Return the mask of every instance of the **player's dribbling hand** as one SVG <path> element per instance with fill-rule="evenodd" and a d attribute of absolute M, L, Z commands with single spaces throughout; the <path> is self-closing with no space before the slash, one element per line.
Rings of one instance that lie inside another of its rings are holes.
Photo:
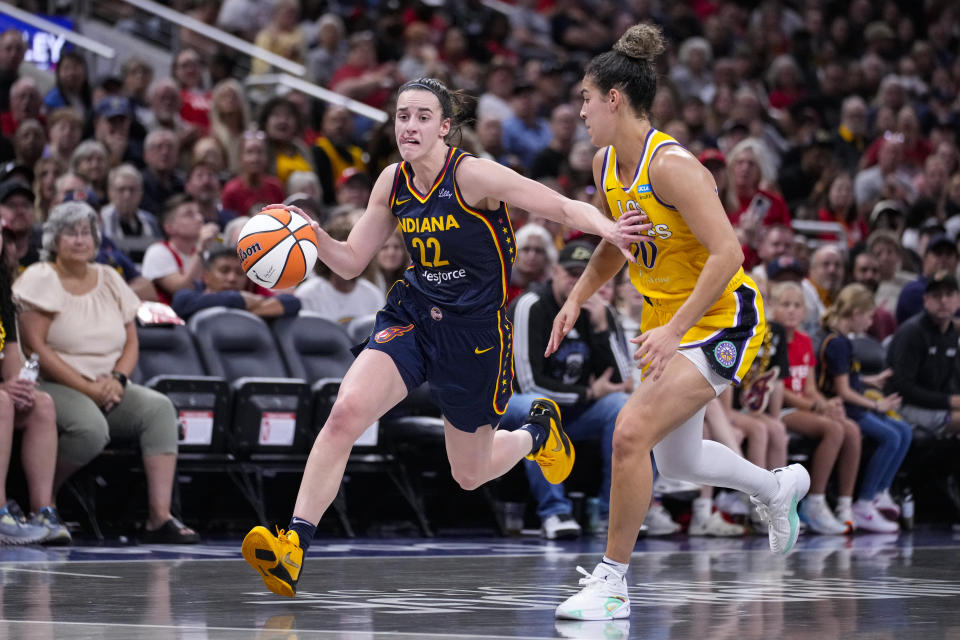
<path fill-rule="evenodd" d="M 667 326 L 661 326 L 645 332 L 630 341 L 639 346 L 634 355 L 634 360 L 638 360 L 638 367 L 645 370 L 645 378 L 650 378 L 654 381 L 659 379 L 671 358 L 675 355 L 680 343 L 680 337 Z"/>
<path fill-rule="evenodd" d="M 564 338 L 574 325 L 580 314 L 580 306 L 568 298 L 555 318 L 550 337 L 544 356 L 548 357 L 556 351 Z"/>
<path fill-rule="evenodd" d="M 616 220 L 612 235 L 606 240 L 619 248 L 628 261 L 636 263 L 637 257 L 631 249 L 633 243 L 653 241 L 647 232 L 653 227 L 643 210 L 628 210 Z"/>

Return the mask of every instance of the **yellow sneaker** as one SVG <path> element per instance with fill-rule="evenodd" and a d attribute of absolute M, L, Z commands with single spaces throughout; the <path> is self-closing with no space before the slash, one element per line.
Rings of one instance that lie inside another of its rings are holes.
<path fill-rule="evenodd" d="M 296 531 L 285 532 L 278 528 L 276 537 L 264 526 L 256 526 L 244 538 L 241 549 L 243 557 L 261 576 L 267 588 L 273 593 L 292 598 L 295 594 L 303 563 L 303 551 L 299 545 L 299 537 Z"/>
<path fill-rule="evenodd" d="M 537 398 L 532 404 L 527 422 L 541 425 L 547 432 L 547 438 L 539 451 L 530 454 L 525 457 L 538 463 L 546 480 L 553 484 L 560 484 L 570 475 L 575 459 L 575 452 L 573 444 L 563 430 L 561 422 L 561 414 L 559 408 L 555 402 L 546 398 Z"/>

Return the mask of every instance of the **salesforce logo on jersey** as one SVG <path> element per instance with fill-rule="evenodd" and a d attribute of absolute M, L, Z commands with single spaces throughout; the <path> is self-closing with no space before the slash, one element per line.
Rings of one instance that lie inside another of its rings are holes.
<path fill-rule="evenodd" d="M 435 285 L 439 285 L 444 283 L 466 278 L 468 273 L 463 268 L 449 271 L 433 271 L 423 270 L 423 278 L 428 282 Z"/>

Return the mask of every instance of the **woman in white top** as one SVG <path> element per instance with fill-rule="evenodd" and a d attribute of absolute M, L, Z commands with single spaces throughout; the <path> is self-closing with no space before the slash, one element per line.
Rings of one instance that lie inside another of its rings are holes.
<path fill-rule="evenodd" d="M 40 389 L 53 397 L 58 423 L 58 456 L 54 485 L 57 490 L 70 475 L 96 457 L 113 437 L 139 440 L 148 487 L 149 514 L 141 540 L 152 542 L 198 542 L 198 535 L 170 514 L 170 506 L 177 454 L 177 414 L 168 398 L 150 389 L 127 381 L 138 360 L 138 345 L 134 319 L 140 301 L 115 270 L 93 262 L 101 240 L 97 213 L 86 203 L 74 201 L 56 206 L 43 228 L 43 260 L 29 267 L 13 285 L 14 300 L 22 307 L 21 317 L 23 352 L 38 354 L 40 365 Z"/>

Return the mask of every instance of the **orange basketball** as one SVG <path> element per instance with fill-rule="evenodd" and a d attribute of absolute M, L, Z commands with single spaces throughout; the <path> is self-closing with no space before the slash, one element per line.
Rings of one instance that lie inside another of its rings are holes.
<path fill-rule="evenodd" d="M 238 239 L 237 250 L 243 270 L 252 281 L 264 287 L 282 289 L 291 287 L 300 283 L 313 268 L 318 254 L 315 235 L 307 220 L 299 214 L 281 209 L 262 210 L 245 224 Z"/>

